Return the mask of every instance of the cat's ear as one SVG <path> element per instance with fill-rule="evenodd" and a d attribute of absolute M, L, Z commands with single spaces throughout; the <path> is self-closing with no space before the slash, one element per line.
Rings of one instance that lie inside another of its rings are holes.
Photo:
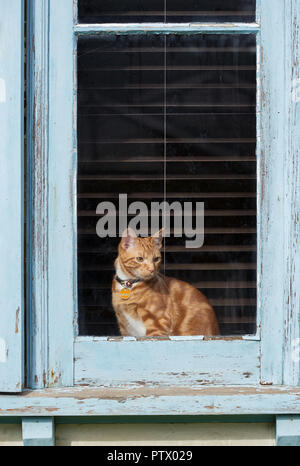
<path fill-rule="evenodd" d="M 136 244 L 136 240 L 137 236 L 135 232 L 132 228 L 128 227 L 122 234 L 121 246 L 126 250 L 131 248 L 135 246 Z"/>
<path fill-rule="evenodd" d="M 155 233 L 152 237 L 155 245 L 160 249 L 162 247 L 162 243 L 163 239 L 164 228 L 162 228 L 162 229 Z"/>

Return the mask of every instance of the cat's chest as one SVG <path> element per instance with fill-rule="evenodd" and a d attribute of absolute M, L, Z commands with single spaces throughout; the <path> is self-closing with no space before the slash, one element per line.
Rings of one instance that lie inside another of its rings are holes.
<path fill-rule="evenodd" d="M 146 329 L 145 325 L 143 321 L 137 317 L 134 317 L 123 311 L 123 315 L 125 319 L 126 323 L 126 327 L 128 335 L 131 336 L 142 337 L 146 335 Z"/>
<path fill-rule="evenodd" d="M 130 296 L 127 300 L 123 300 L 120 293 L 121 288 L 117 282 L 115 292 L 113 295 L 113 304 L 115 305 L 115 309 L 118 313 L 121 319 L 126 330 L 127 335 L 132 336 L 138 337 L 142 337 L 146 335 L 146 328 L 144 323 L 142 319 L 141 319 L 137 310 L 140 299 L 139 298 L 139 294 L 136 294 L 132 288 L 130 291 Z"/>

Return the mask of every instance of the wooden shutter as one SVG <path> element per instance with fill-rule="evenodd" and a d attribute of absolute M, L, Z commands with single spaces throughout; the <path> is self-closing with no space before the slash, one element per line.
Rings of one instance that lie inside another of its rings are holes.
<path fill-rule="evenodd" d="M 23 158 L 23 146 L 24 142 L 23 133 L 23 28 L 23 3 L 18 0 L 0 0 L 0 24 L 1 36 L 0 59 L 0 126 L 1 130 L 0 145 L 0 188 L 1 192 L 0 199 L 1 224 L 0 235 L 0 381 L 0 392 L 18 392 L 22 390 L 23 378 L 23 319 L 24 315 L 23 298 Z"/>

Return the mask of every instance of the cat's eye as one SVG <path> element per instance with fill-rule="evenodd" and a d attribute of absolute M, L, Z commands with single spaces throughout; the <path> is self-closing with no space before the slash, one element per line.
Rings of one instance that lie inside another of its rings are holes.
<path fill-rule="evenodd" d="M 144 258 L 140 256 L 139 256 L 135 258 L 137 259 L 136 260 L 139 262 L 143 262 Z"/>
<path fill-rule="evenodd" d="M 153 262 L 157 262 L 160 261 L 161 258 L 159 257 L 155 257 L 154 259 L 153 257 Z"/>

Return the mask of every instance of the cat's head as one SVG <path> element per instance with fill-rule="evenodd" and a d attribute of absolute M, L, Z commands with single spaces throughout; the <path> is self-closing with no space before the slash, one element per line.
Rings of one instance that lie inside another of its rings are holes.
<path fill-rule="evenodd" d="M 123 233 L 118 249 L 118 257 L 116 261 L 118 261 L 123 272 L 125 272 L 129 277 L 144 280 L 150 280 L 155 277 L 159 270 L 161 262 L 161 253 L 163 230 L 158 231 L 155 235 L 145 238 L 137 237 L 133 229 L 127 228 Z"/>

